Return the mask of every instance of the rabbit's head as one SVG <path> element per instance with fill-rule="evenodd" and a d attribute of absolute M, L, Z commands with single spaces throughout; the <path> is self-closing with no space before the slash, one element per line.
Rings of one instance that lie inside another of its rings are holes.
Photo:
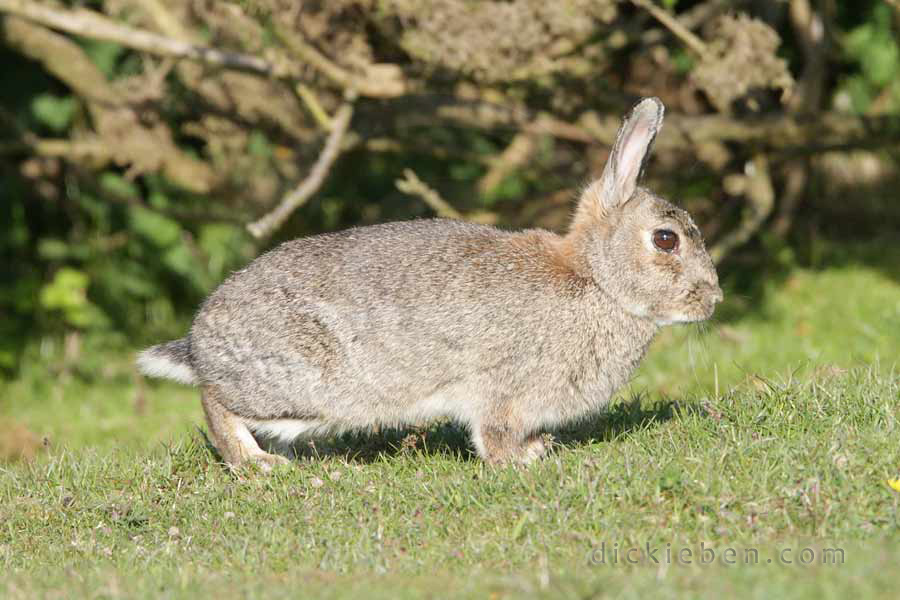
<path fill-rule="evenodd" d="M 570 234 L 580 261 L 594 280 L 631 314 L 652 320 L 661 325 L 705 320 L 712 315 L 716 303 L 723 299 L 714 265 L 707 252 L 700 232 L 687 212 L 676 207 L 637 184 L 644 163 L 654 139 L 662 125 L 664 106 L 657 98 L 646 98 L 636 105 L 622 125 L 601 178 L 589 186 L 582 195 Z"/>

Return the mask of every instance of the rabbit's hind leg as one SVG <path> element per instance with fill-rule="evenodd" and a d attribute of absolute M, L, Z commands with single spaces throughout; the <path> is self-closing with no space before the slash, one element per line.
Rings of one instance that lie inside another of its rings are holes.
<path fill-rule="evenodd" d="M 296 458 L 295 442 L 300 438 L 311 439 L 329 430 L 322 421 L 313 417 L 299 418 L 261 419 L 246 418 L 242 420 L 248 427 L 262 447 L 279 454 Z"/>
<path fill-rule="evenodd" d="M 290 463 L 288 459 L 282 456 L 270 454 L 262 450 L 254 437 L 242 419 L 227 409 L 217 398 L 219 391 L 213 386 L 205 386 L 202 392 L 202 403 L 212 440 L 216 448 L 226 463 L 232 468 L 237 468 L 249 462 L 257 465 L 264 471 L 269 471 L 276 465 Z"/>
<path fill-rule="evenodd" d="M 530 462 L 544 457 L 548 451 L 548 447 L 542 434 L 534 434 L 525 439 L 523 450 L 523 455 L 525 458 L 525 462 Z"/>
<path fill-rule="evenodd" d="M 473 441 L 480 456 L 490 464 L 527 464 L 542 457 L 546 452 L 546 448 L 541 436 L 537 435 L 528 436 L 516 428 L 505 425 L 482 425 L 474 431 Z"/>

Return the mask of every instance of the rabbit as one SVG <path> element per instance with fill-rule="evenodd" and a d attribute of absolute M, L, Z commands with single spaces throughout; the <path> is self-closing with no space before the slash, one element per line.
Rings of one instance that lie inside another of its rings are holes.
<path fill-rule="evenodd" d="M 624 120 L 601 177 L 582 192 L 568 232 L 563 236 L 544 230 L 507 231 L 488 226 L 447 219 L 419 220 L 366 226 L 289 241 L 264 254 L 228 278 L 201 305 L 187 337 L 143 350 L 137 360 L 141 372 L 199 386 L 212 441 L 226 463 L 234 468 L 249 462 L 266 469 L 288 461 L 281 453 L 269 454 L 259 443 L 291 444 L 295 439 L 407 425 L 445 417 L 467 428 L 478 455 L 489 464 L 528 463 L 546 454 L 543 432 L 599 411 L 629 379 L 658 330 L 665 325 L 706 320 L 723 297 L 715 267 L 689 214 L 637 184 L 643 166 L 663 120 L 664 106 L 658 98 L 644 98 Z"/>

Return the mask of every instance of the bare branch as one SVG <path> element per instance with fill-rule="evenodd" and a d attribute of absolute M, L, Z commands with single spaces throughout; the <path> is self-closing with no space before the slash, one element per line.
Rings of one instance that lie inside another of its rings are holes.
<path fill-rule="evenodd" d="M 645 10 L 649 13 L 658 21 L 667 28 L 689 48 L 700 56 L 705 55 L 707 50 L 706 44 L 702 40 L 683 25 L 681 24 L 679 20 L 655 4 L 650 0 L 631 0 L 633 4 Z"/>
<path fill-rule="evenodd" d="M 441 197 L 437 191 L 430 187 L 417 176 L 413 170 L 408 168 L 404 170 L 404 178 L 395 181 L 396 188 L 406 194 L 418 196 L 441 217 L 456 219 L 462 219 L 463 215 Z"/>
<path fill-rule="evenodd" d="M 25 19 L 10 16 L 0 19 L 0 31 L 8 45 L 35 61 L 85 99 L 97 133 L 108 147 L 103 155 L 90 155 L 98 160 L 102 157 L 121 166 L 129 166 L 132 173 L 146 172 L 159 170 L 171 181 L 186 189 L 199 193 L 207 193 L 213 186 L 217 176 L 207 163 L 181 150 L 176 144 L 170 131 L 159 124 L 144 124 L 120 90 L 108 82 L 103 74 L 85 54 L 82 48 L 69 38 Z M 67 157 L 84 159 L 86 154 L 74 155 L 68 152 L 71 148 L 62 154 Z"/>
<path fill-rule="evenodd" d="M 258 239 L 267 237 L 280 227 L 292 212 L 304 204 L 322 185 L 330 169 L 340 153 L 342 141 L 349 127 L 353 112 L 353 106 L 351 101 L 346 101 L 338 110 L 332 120 L 332 128 L 323 150 L 308 175 L 291 193 L 287 195 L 275 209 L 256 221 L 247 225 L 247 230 Z"/>
<path fill-rule="evenodd" d="M 775 199 L 775 194 L 769 170 L 768 160 L 764 154 L 758 154 L 746 165 L 745 174 L 728 177 L 725 182 L 726 190 L 735 195 L 744 195 L 748 201 L 748 205 L 738 226 L 711 247 L 709 253 L 714 262 L 718 263 L 734 249 L 748 241 L 761 227 L 773 210 Z"/>
<path fill-rule="evenodd" d="M 29 135 L 25 139 L 18 141 L 0 141 L 0 155 L 13 154 L 35 154 L 40 156 L 64 158 L 75 162 L 86 161 L 93 163 L 105 164 L 111 161 L 111 148 L 100 139 L 88 139 L 73 141 L 66 139 L 42 139 Z"/>
<path fill-rule="evenodd" d="M 710 142 L 742 144 L 755 150 L 796 151 L 808 153 L 847 148 L 897 146 L 900 140 L 900 117 L 893 115 L 862 117 L 830 110 L 812 117 L 784 112 L 768 113 L 762 116 L 745 118 L 722 114 L 692 115 L 668 113 L 665 124 L 653 147 L 658 151 L 683 151 L 698 144 Z M 582 144 L 613 145 L 620 123 L 620 115 L 586 111 L 573 123 L 493 102 L 475 101 L 453 97 L 425 96 L 407 96 L 382 108 L 382 115 L 394 120 L 395 127 L 431 126 L 438 120 L 459 126 L 484 130 L 509 131 L 519 130 Z"/>
<path fill-rule="evenodd" d="M 731 0 L 706 0 L 679 13 L 677 17 L 678 23 L 690 31 L 695 30 L 714 18 L 733 10 L 733 4 Z M 648 29 L 640 37 L 641 45 L 648 46 L 660 43 L 665 33 L 662 29 Z"/>
<path fill-rule="evenodd" d="M 492 159 L 490 169 L 477 183 L 477 188 L 481 194 L 486 194 L 493 190 L 511 173 L 528 162 L 536 150 L 535 136 L 524 132 L 520 132 L 514 136 L 509 145 L 499 155 Z"/>
<path fill-rule="evenodd" d="M 198 45 L 184 39 L 178 39 L 119 24 L 96 12 L 84 9 L 66 10 L 24 0 L 0 0 L 0 12 L 18 16 L 51 28 L 75 35 L 112 42 L 141 51 L 162 56 L 199 61 L 210 65 L 282 79 L 299 80 L 299 70 L 288 60 L 270 61 L 257 56 Z M 390 64 L 370 65 L 365 74 L 356 75 L 339 66 L 295 34 L 282 31 L 276 27 L 276 32 L 284 45 L 295 55 L 310 65 L 334 83 L 346 90 L 368 97 L 391 98 L 405 94 L 408 87 L 398 66 Z M 186 30 L 174 21 L 160 3 L 151 0 L 146 7 L 155 20 L 159 21 L 170 30 L 185 34 Z"/>
<path fill-rule="evenodd" d="M 288 50 L 299 58 L 313 67 L 334 83 L 343 88 L 367 97 L 386 98 L 396 97 L 405 94 L 407 85 L 403 79 L 400 69 L 394 65 L 371 65 L 370 72 L 365 76 L 358 76 L 331 61 L 314 47 L 303 40 L 294 32 L 287 32 L 280 25 L 274 24 L 274 31 L 279 40 Z"/>
<path fill-rule="evenodd" d="M 809 180 L 809 166 L 806 160 L 796 159 L 788 162 L 785 167 L 785 177 L 783 187 L 779 197 L 779 209 L 772 226 L 773 233 L 783 239 L 789 232 L 793 222 L 794 214 L 804 195 L 807 190 L 807 184 Z"/>
<path fill-rule="evenodd" d="M 0 11 L 21 17 L 51 28 L 80 36 L 104 40 L 157 55 L 195 60 L 231 69 L 243 70 L 281 78 L 296 75 L 285 65 L 277 65 L 255 56 L 205 47 L 159 35 L 154 33 L 118 24 L 95 12 L 84 9 L 64 10 L 24 0 L 0 0 Z"/>
<path fill-rule="evenodd" d="M 227 70 L 210 76 L 201 63 L 180 60 L 174 66 L 181 83 L 216 111 L 225 114 L 234 114 L 240 119 L 253 123 L 261 119 L 275 124 L 279 129 L 297 140 L 305 143 L 318 136 L 304 124 L 305 120 L 294 95 L 285 93 L 280 81 L 248 71 Z M 161 0 L 125 0 L 129 6 L 141 12 L 154 30 L 163 35 L 194 45 L 202 44 L 202 37 L 171 11 L 176 7 Z M 268 48 L 273 62 L 284 63 L 288 59 L 273 48 Z M 201 138 L 207 139 L 208 132 L 200 133 Z"/>
<path fill-rule="evenodd" d="M 313 90 L 303 83 L 297 83 L 294 89 L 297 94 L 307 108 L 314 119 L 325 131 L 330 131 L 332 127 L 332 121 L 330 117 L 322 106 Z"/>
<path fill-rule="evenodd" d="M 789 6 L 789 14 L 793 30 L 801 44 L 804 60 L 803 70 L 788 107 L 795 113 L 818 112 L 827 75 L 826 60 L 827 41 L 825 16 L 814 10 L 809 0 L 791 0 Z"/>
<path fill-rule="evenodd" d="M 181 23 L 161 0 L 130 0 L 130 4 L 144 11 L 159 30 L 169 36 L 184 41 L 193 41 L 192 32 Z"/>

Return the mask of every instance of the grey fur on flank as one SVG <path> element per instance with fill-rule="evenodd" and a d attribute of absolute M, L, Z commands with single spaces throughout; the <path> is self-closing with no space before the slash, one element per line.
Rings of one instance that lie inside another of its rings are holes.
<path fill-rule="evenodd" d="M 205 300 L 186 338 L 148 348 L 138 357 L 142 372 L 199 385 L 213 441 L 228 464 L 237 466 L 248 460 L 267 468 L 286 460 L 259 448 L 257 435 L 289 442 L 296 438 L 416 423 L 446 417 L 467 427 L 479 456 L 491 463 L 526 463 L 545 454 L 542 432 L 600 410 L 629 378 L 661 325 L 708 319 L 722 296 L 714 266 L 691 216 L 636 184 L 663 117 L 663 105 L 657 98 L 645 98 L 626 117 L 601 178 L 584 190 L 568 233 L 562 236 L 543 230 L 508 231 L 459 221 L 439 219 L 383 224 L 293 240 L 265 254 L 231 276 Z M 676 233 L 679 241 L 675 250 L 665 251 L 654 240 L 660 229 Z"/>

